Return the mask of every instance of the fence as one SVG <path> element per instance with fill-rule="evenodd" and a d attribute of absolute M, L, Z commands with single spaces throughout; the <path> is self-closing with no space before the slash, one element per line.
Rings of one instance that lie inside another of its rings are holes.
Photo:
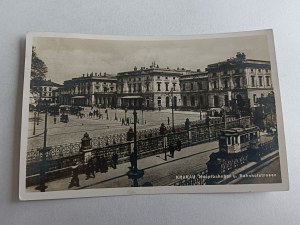
<path fill-rule="evenodd" d="M 207 124 L 207 121 L 199 121 L 191 123 L 190 128 L 186 130 L 186 126 L 184 124 L 175 126 L 175 132 L 171 132 L 171 127 L 167 127 L 167 133 L 164 137 L 159 134 L 159 128 L 144 130 L 137 132 L 137 140 L 138 158 L 142 158 L 162 153 L 168 150 L 165 148 L 171 143 L 176 144 L 178 140 L 180 140 L 182 148 L 207 142 L 217 140 L 221 130 L 225 128 L 225 122 L 220 118 L 213 118 Z M 70 167 L 76 160 L 83 164 L 84 158 L 84 153 L 80 151 L 81 143 L 73 143 L 75 144 L 52 146 L 46 156 L 46 162 L 47 174 L 47 180 L 57 179 L 70 176 Z M 104 157 L 109 165 L 113 153 L 116 152 L 119 157 L 119 163 L 121 163 L 129 161 L 129 156 L 133 149 L 133 143 L 127 141 L 126 134 L 119 134 L 117 135 L 111 135 L 104 137 L 95 138 L 91 140 L 91 145 L 92 149 L 90 151 L 92 157 L 97 155 L 104 156 Z M 38 151 L 37 151 L 27 153 L 27 168 L 26 172 L 27 180 L 27 186 L 37 184 L 39 175 L 41 161 L 41 157 Z M 229 118 L 226 122 L 226 128 L 241 126 L 245 126 L 246 122 L 250 123 L 250 117 L 235 119 Z M 167 142 L 164 146 L 164 138 L 166 138 Z"/>

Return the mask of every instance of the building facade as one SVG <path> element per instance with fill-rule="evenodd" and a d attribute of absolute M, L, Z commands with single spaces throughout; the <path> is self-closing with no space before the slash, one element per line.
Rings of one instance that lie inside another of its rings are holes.
<path fill-rule="evenodd" d="M 124 108 L 131 108 L 135 105 L 138 109 L 142 107 L 146 109 L 164 109 L 172 107 L 172 98 L 173 100 L 174 108 L 180 107 L 181 105 L 180 86 L 179 77 L 187 72 L 186 70 L 182 69 L 173 70 L 168 68 L 161 68 L 153 62 L 151 66 L 148 68 L 143 67 L 138 70 L 135 66 L 133 71 L 122 72 L 117 74 L 117 93 L 118 99 L 117 106 Z"/>
<path fill-rule="evenodd" d="M 208 107 L 208 77 L 206 72 L 202 72 L 199 70 L 196 72 L 194 72 L 190 74 L 180 76 L 181 97 L 182 101 L 182 107 L 180 107 L 184 110 L 194 110 L 199 111 Z"/>
<path fill-rule="evenodd" d="M 64 82 L 64 86 L 58 90 L 59 94 L 59 103 L 63 105 L 89 106 L 110 107 L 116 107 L 116 78 L 114 75 L 103 73 L 105 74 L 99 73 L 92 73 L 88 74 L 83 74 L 81 77 L 73 78 Z"/>
<path fill-rule="evenodd" d="M 274 90 L 273 89 L 271 75 L 271 66 L 269 61 L 246 59 L 245 53 L 237 53 L 236 57 L 220 62 L 208 65 L 206 69 L 208 80 L 208 104 L 210 108 L 229 108 L 232 110 L 241 110 L 244 108 L 254 107 L 256 103 L 256 99 L 267 95 Z"/>
<path fill-rule="evenodd" d="M 33 80 L 35 81 L 31 81 L 31 86 L 32 92 L 31 90 L 32 95 L 40 101 L 42 101 L 55 102 L 54 93 L 55 91 L 61 87 L 62 87 L 62 85 L 55 83 L 50 80 Z M 29 100 L 32 102 L 36 102 L 36 100 Z M 34 98 L 33 96 L 32 98 Z"/>

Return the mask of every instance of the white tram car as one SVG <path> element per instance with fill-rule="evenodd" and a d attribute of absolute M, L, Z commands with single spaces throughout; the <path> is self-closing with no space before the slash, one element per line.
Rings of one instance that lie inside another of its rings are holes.
<path fill-rule="evenodd" d="M 219 151 L 210 155 L 210 160 L 207 162 L 208 174 L 214 174 L 212 175 L 222 174 L 226 174 L 233 170 L 242 166 L 246 164 L 250 161 L 255 161 L 259 160 L 259 149 L 260 137 L 259 128 L 255 126 L 247 128 L 233 128 L 222 130 L 219 139 Z"/>
<path fill-rule="evenodd" d="M 253 145 L 257 145 L 260 141 L 260 135 L 258 127 L 253 127 L 249 128 L 234 128 L 223 130 L 222 130 L 220 135 L 219 138 L 219 150 L 220 152 L 224 152 L 228 154 L 233 154 L 242 152 L 248 150 L 249 146 L 254 147 Z"/>

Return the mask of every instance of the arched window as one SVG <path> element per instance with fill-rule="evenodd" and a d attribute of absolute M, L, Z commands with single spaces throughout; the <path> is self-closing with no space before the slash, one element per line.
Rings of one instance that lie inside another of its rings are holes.
<path fill-rule="evenodd" d="M 170 104 L 170 99 L 168 95 L 166 98 L 166 107 L 169 108 Z"/>

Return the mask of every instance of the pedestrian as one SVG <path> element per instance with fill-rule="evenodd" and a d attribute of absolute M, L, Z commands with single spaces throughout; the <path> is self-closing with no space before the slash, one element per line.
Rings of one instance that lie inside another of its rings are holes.
<path fill-rule="evenodd" d="M 176 143 L 177 145 L 177 150 L 180 151 L 181 151 L 182 144 L 180 140 L 178 139 Z"/>
<path fill-rule="evenodd" d="M 130 123 L 130 121 L 128 117 L 127 116 L 126 123 L 127 121 L 127 125 L 131 124 Z"/>
<path fill-rule="evenodd" d="M 169 147 L 170 155 L 173 159 L 174 158 L 174 154 L 175 150 L 173 143 L 170 143 Z"/>
<path fill-rule="evenodd" d="M 100 172 L 102 173 L 106 173 L 108 170 L 108 166 L 106 158 L 103 156 L 101 156 L 100 161 Z"/>
<path fill-rule="evenodd" d="M 130 165 L 131 163 L 130 169 L 133 170 L 134 169 L 135 161 L 135 155 L 133 151 L 130 155 Z"/>
<path fill-rule="evenodd" d="M 170 124 L 170 118 L 169 117 L 167 118 L 168 124 L 169 126 Z"/>
<path fill-rule="evenodd" d="M 116 169 L 117 168 L 118 160 L 118 154 L 115 152 L 114 152 L 111 159 L 112 167 L 112 168 Z"/>
<path fill-rule="evenodd" d="M 94 177 L 95 179 L 94 166 L 93 159 L 90 157 L 88 160 L 88 161 L 86 165 L 86 179 L 87 181 L 90 177 L 91 179 L 91 174 L 93 179 Z"/>
<path fill-rule="evenodd" d="M 99 153 L 96 153 L 96 156 L 94 158 L 94 168 L 96 173 L 99 172 L 100 172 L 100 166 L 101 162 Z"/>
<path fill-rule="evenodd" d="M 122 124 L 120 125 L 125 125 L 125 121 L 123 117 L 122 119 Z"/>
<path fill-rule="evenodd" d="M 71 188 L 75 186 L 78 187 L 80 187 L 79 182 L 78 173 L 79 175 L 79 167 L 78 163 L 74 162 L 73 166 L 71 166 L 72 176 L 71 180 L 69 184 L 68 188 Z"/>

